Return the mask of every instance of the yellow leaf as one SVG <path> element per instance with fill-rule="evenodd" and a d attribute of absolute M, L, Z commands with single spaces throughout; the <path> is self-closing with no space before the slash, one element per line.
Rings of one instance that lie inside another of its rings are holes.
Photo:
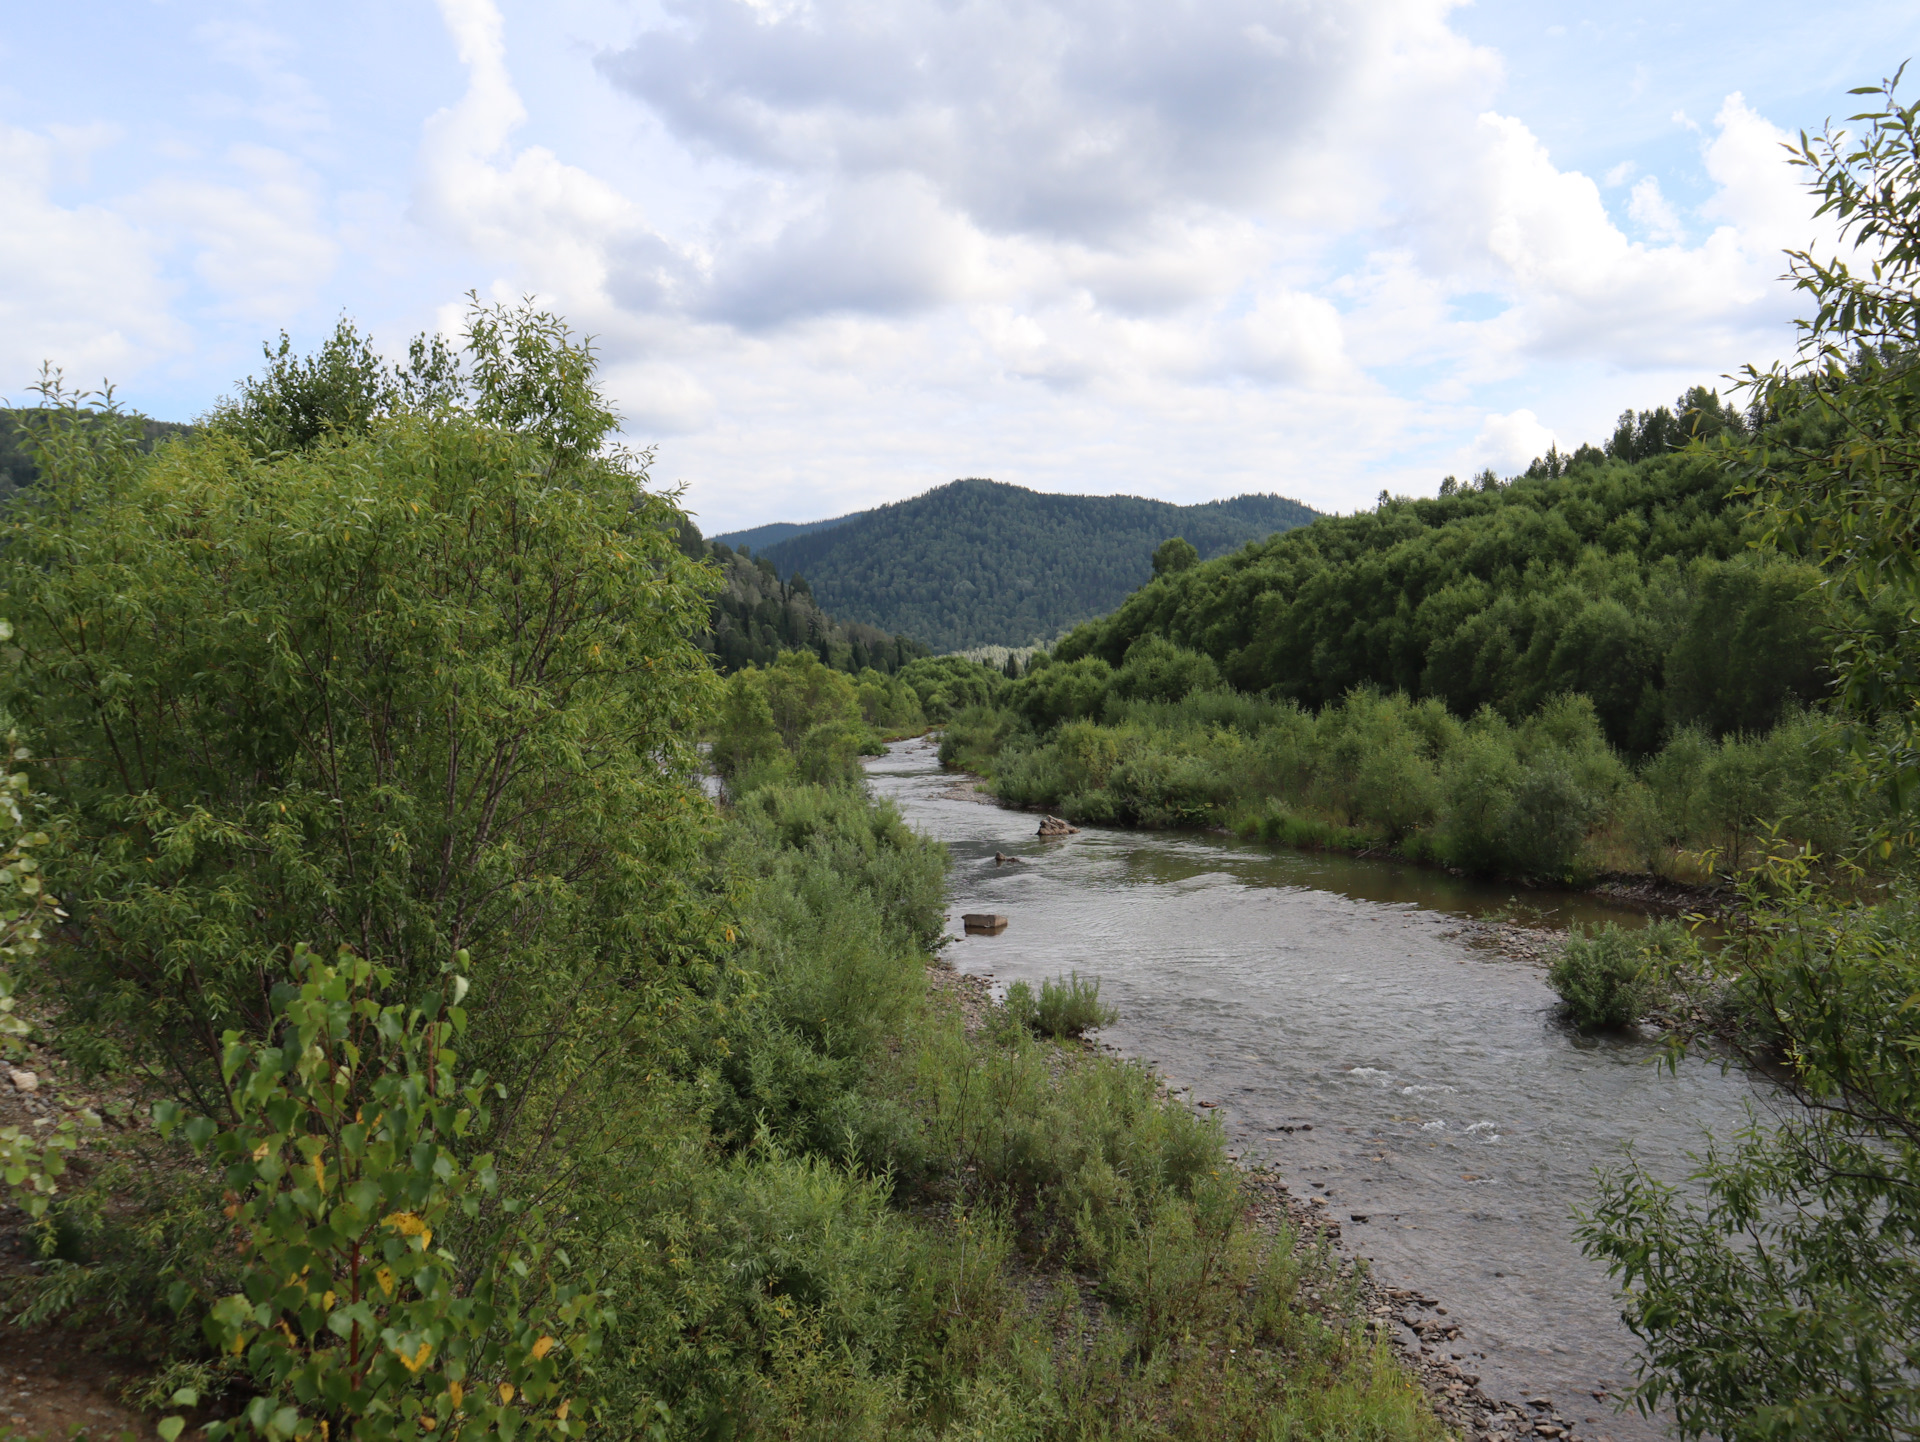
<path fill-rule="evenodd" d="M 390 1268 L 382 1267 L 375 1271 L 375 1280 L 384 1292 L 389 1296 L 393 1295 L 395 1279 L 393 1273 Z"/>
<path fill-rule="evenodd" d="M 268 1142 L 262 1141 L 252 1153 L 252 1159 L 256 1161 L 264 1160 L 269 1155 L 271 1148 Z"/>
<path fill-rule="evenodd" d="M 383 1224 L 407 1236 L 419 1235 L 428 1232 L 427 1224 L 417 1214 L 410 1212 L 398 1212 L 383 1218 Z"/>
<path fill-rule="evenodd" d="M 458 1381 L 454 1381 L 449 1384 L 448 1393 L 452 1407 L 457 1410 L 463 1405 L 464 1391 L 462 1384 Z"/>
<path fill-rule="evenodd" d="M 393 1350 L 411 1373 L 418 1373 L 432 1354 L 432 1346 L 430 1342 L 423 1341 L 416 1352 L 410 1357 L 397 1346 Z"/>
<path fill-rule="evenodd" d="M 323 1162 L 319 1155 L 315 1155 L 312 1159 L 312 1170 L 317 1187 L 324 1192 L 325 1188 L 325 1174 Z"/>
<path fill-rule="evenodd" d="M 567 1420 L 570 1409 L 570 1399 L 563 1401 L 556 1410 L 556 1415 L 559 1420 Z"/>
<path fill-rule="evenodd" d="M 337 1295 L 334 1291 L 330 1290 L 324 1294 L 322 1301 L 323 1310 L 330 1310 L 337 1300 Z"/>
<path fill-rule="evenodd" d="M 531 1350 L 535 1360 L 543 1360 L 553 1348 L 555 1341 L 551 1336 L 544 1335 L 536 1341 Z"/>
<path fill-rule="evenodd" d="M 515 1395 L 515 1389 L 512 1384 L 503 1382 L 498 1385 L 498 1394 L 503 1404 L 511 1404 Z"/>

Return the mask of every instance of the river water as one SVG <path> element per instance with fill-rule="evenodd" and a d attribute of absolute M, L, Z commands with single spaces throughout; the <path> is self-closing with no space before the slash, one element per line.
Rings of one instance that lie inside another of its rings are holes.
<path fill-rule="evenodd" d="M 1005 913 L 1007 931 L 958 939 L 945 953 L 955 967 L 1006 984 L 1079 972 L 1097 977 L 1120 1018 L 1100 1038 L 1215 1107 L 1232 1149 L 1275 1166 L 1297 1194 L 1326 1196 L 1349 1251 L 1371 1258 L 1380 1279 L 1436 1297 L 1463 1335 L 1437 1349 L 1460 1360 L 1491 1396 L 1519 1401 L 1545 1395 L 1589 1437 L 1655 1438 L 1659 1426 L 1592 1399 L 1631 1384 L 1633 1348 L 1604 1271 L 1579 1255 L 1569 1210 L 1591 1196 L 1593 1166 L 1619 1156 L 1626 1143 L 1664 1176 L 1683 1176 L 1707 1129 L 1725 1136 L 1744 1122 L 1754 1084 L 1701 1059 L 1664 1071 L 1652 1037 L 1580 1038 L 1560 1024 L 1541 968 L 1475 947 L 1459 922 L 1508 904 L 1511 892 L 1400 864 L 1300 853 L 1219 836 L 1090 828 L 1059 841 L 1036 838 L 1036 817 L 966 799 L 923 740 L 897 744 L 868 765 L 872 783 L 916 829 L 948 844 L 952 857 L 950 933 L 967 910 Z M 1529 895 L 1549 924 L 1640 917 L 1592 898 Z M 995 851 L 1023 859 L 996 867 Z"/>

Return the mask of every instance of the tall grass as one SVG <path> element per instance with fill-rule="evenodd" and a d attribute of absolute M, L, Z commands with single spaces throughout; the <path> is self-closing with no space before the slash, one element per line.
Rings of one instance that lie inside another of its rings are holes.
<path fill-rule="evenodd" d="M 1097 978 L 1082 979 L 1075 970 L 1066 978 L 1045 979 L 1037 998 L 1028 982 L 1016 982 L 1009 988 L 1004 1004 L 1007 1015 L 1016 1024 L 1045 1037 L 1061 1038 L 1078 1037 L 1087 1031 L 1110 1025 L 1117 1017 L 1117 1012 L 1099 1001 L 1099 982 Z"/>

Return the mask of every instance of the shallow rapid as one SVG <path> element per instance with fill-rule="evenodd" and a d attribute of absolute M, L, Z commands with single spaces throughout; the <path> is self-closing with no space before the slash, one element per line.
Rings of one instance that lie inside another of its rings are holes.
<path fill-rule="evenodd" d="M 868 765 L 872 783 L 919 830 L 948 844 L 953 858 L 951 933 L 967 910 L 1006 914 L 1006 932 L 960 938 L 945 953 L 955 967 L 1006 984 L 1079 972 L 1097 977 L 1121 1019 L 1100 1038 L 1215 1107 L 1232 1150 L 1277 1168 L 1297 1194 L 1325 1196 L 1349 1251 L 1372 1259 L 1380 1279 L 1436 1297 L 1462 1336 L 1435 1349 L 1459 1360 L 1489 1394 L 1518 1402 L 1545 1395 L 1589 1437 L 1656 1438 L 1660 1427 L 1593 1398 L 1631 1385 L 1633 1347 L 1603 1270 L 1580 1256 L 1570 1209 L 1591 1197 L 1593 1166 L 1617 1158 L 1626 1144 L 1665 1175 L 1683 1176 L 1707 1129 L 1725 1136 L 1744 1123 L 1755 1084 L 1702 1059 L 1663 1071 L 1653 1037 L 1579 1038 L 1558 1022 L 1542 969 L 1473 946 L 1460 921 L 1507 904 L 1511 892 L 1396 863 L 1304 854 L 1218 836 L 1091 829 L 1060 841 L 1035 838 L 1035 817 L 970 800 L 924 740 L 898 744 Z M 1529 896 L 1550 924 L 1638 916 L 1590 898 Z M 996 851 L 1022 858 L 997 867 Z"/>

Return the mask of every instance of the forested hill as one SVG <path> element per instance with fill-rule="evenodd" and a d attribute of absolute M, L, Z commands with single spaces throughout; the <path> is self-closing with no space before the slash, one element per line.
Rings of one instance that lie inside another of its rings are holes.
<path fill-rule="evenodd" d="M 825 530 L 842 524 L 859 513 L 808 523 L 774 522 L 740 531 L 719 534 L 709 539 L 737 550 L 752 551 L 762 549 L 793 537 Z"/>
<path fill-rule="evenodd" d="M 912 499 L 858 514 L 830 528 L 784 539 L 757 553 L 785 575 L 803 574 L 822 607 L 841 618 L 912 636 L 943 652 L 981 644 L 1018 646 L 1050 639 L 1072 624 L 1111 609 L 1151 575 L 1154 548 L 1171 537 L 1184 537 L 1205 558 L 1314 520 L 1317 513 L 1297 502 L 1273 495 L 1249 495 L 1187 507 L 1138 497 L 1046 494 L 987 479 L 954 481 Z"/>
<path fill-rule="evenodd" d="M 692 559 L 711 562 L 720 570 L 721 586 L 713 598 L 709 626 L 699 643 L 723 673 L 749 666 L 767 666 L 785 651 L 808 651 L 832 669 L 857 674 L 870 666 L 889 675 L 910 661 L 931 654 L 925 644 L 855 622 L 845 624 L 820 610 L 803 576 L 783 581 L 769 560 L 752 558 L 719 540 L 704 540 L 690 518 L 680 517 L 679 548 Z"/>
<path fill-rule="evenodd" d="M 1629 413 L 1605 449 L 1585 445 L 1568 460 L 1553 454 L 1506 483 L 1488 474 L 1434 499 L 1385 501 L 1373 512 L 1327 519 L 1218 560 L 1156 578 L 1109 615 L 1075 630 L 1054 651 L 1058 661 L 1096 654 L 1116 666 L 1136 639 L 1153 634 L 1209 654 L 1230 683 L 1318 707 L 1363 684 L 1441 699 L 1462 716 L 1487 703 L 1511 717 L 1530 715 L 1555 694 L 1580 691 L 1591 697 L 1611 741 L 1638 753 L 1654 748 L 1670 723 L 1697 723 L 1716 733 L 1770 727 L 1784 702 L 1822 694 L 1824 646 L 1809 568 L 1753 551 L 1754 527 L 1715 454 L 1674 450 L 1697 423 L 1703 436 L 1748 424 L 1698 387 L 1673 410 Z"/>
<path fill-rule="evenodd" d="M 34 414 L 33 409 L 0 409 L 0 500 L 32 482 L 36 475 L 33 444 L 22 431 Z M 177 423 L 147 420 L 143 422 L 144 444 L 148 450 L 163 440 L 186 433 L 191 427 Z"/>

